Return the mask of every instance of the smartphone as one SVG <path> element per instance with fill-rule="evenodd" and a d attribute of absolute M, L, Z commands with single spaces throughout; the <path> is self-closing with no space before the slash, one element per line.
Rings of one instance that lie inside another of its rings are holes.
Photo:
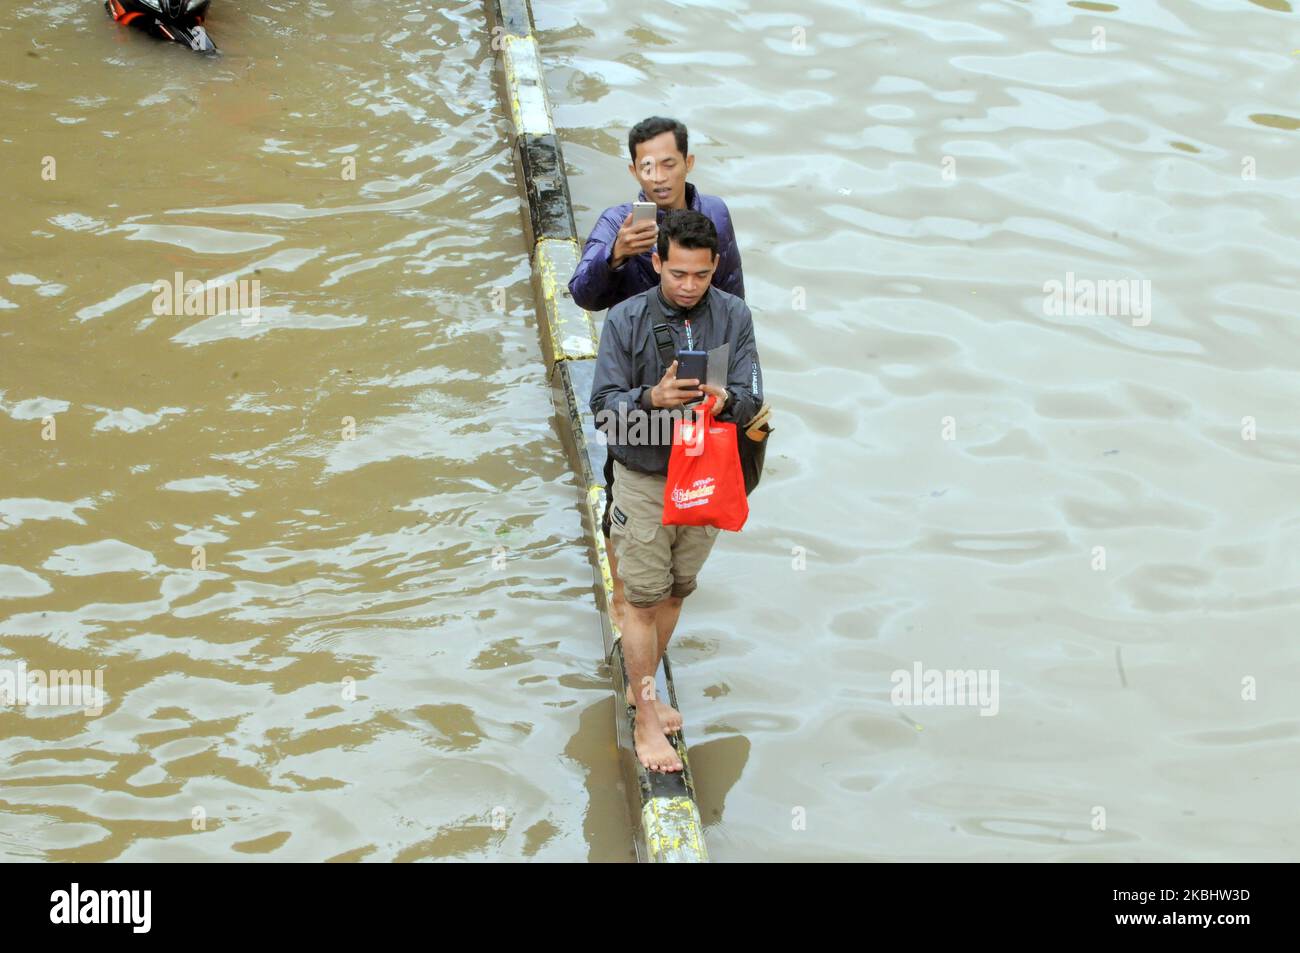
<path fill-rule="evenodd" d="M 652 222 L 656 222 L 657 205 L 653 202 L 638 202 L 633 202 L 632 209 L 632 225 L 647 221 Z"/>
<path fill-rule="evenodd" d="M 697 379 L 702 386 L 707 380 L 708 352 L 697 350 L 682 350 L 677 352 L 678 368 L 676 374 L 677 379 Z M 687 401 L 686 405 L 693 405 L 703 400 L 702 396 Z M 696 389 L 702 389 L 698 384 Z"/>

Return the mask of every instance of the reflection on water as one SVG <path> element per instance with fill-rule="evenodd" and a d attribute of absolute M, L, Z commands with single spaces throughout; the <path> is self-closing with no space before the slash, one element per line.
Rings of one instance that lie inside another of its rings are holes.
<path fill-rule="evenodd" d="M 674 113 L 692 126 L 697 186 L 728 198 L 738 228 L 778 429 L 747 531 L 720 541 L 681 622 L 672 652 L 713 856 L 721 858 L 1293 859 L 1295 616 L 1300 523 L 1289 512 L 1300 454 L 1293 317 L 1297 310 L 1295 16 L 1286 3 L 1108 4 L 699 4 L 628 9 L 598 0 L 534 0 L 581 228 L 634 189 L 622 154 L 628 125 L 652 113 Z M 54 705 L 0 710 L 0 855 L 7 859 L 631 859 L 631 834 L 613 744 L 613 711 L 578 514 L 541 364 L 510 157 L 481 3 L 216 4 L 208 26 L 226 55 L 212 62 L 113 26 L 95 3 L 22 9 L 0 26 L 3 174 L 11 189 L 0 299 L 0 666 L 105 671 L 102 717 Z M 915 665 L 999 672 L 997 717 L 967 707 L 891 705 L 891 673 Z M 154 314 L 152 284 L 177 274 L 204 282 L 260 282 L 261 314 Z M 1044 283 L 1150 281 L 1150 322 L 1123 313 L 1047 313 Z"/>

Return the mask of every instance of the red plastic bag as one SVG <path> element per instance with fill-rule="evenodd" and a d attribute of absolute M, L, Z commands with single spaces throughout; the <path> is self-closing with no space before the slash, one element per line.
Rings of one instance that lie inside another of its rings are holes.
<path fill-rule="evenodd" d="M 673 439 L 664 494 L 663 525 L 713 526 L 727 531 L 739 531 L 746 522 L 749 511 L 738 447 L 736 424 L 716 421 L 709 412 L 715 397 L 709 395 L 703 402 L 693 422 L 674 421 Z"/>

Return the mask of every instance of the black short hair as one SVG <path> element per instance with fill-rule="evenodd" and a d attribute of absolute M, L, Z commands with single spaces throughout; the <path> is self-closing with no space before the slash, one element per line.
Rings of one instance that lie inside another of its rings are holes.
<path fill-rule="evenodd" d="M 657 242 L 657 249 L 661 261 L 667 262 L 670 242 L 674 242 L 683 248 L 694 249 L 706 248 L 711 251 L 713 260 L 718 257 L 719 247 L 716 228 L 711 220 L 701 212 L 688 209 L 680 209 L 667 212 L 660 226 Z"/>
<path fill-rule="evenodd" d="M 632 161 L 636 162 L 636 146 L 666 132 L 673 132 L 678 150 L 685 157 L 688 152 L 688 134 L 686 126 L 677 120 L 656 116 L 645 119 L 632 127 L 628 139 L 629 151 Z"/>

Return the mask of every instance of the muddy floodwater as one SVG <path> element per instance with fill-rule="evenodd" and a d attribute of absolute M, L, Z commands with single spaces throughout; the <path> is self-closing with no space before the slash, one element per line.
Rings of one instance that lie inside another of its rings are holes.
<path fill-rule="evenodd" d="M 722 535 L 685 607 L 671 651 L 709 849 L 714 860 L 1294 860 L 1300 857 L 1294 800 L 1300 781 L 1300 510 L 1300 225 L 1300 17 L 1285 0 L 1085 3 L 834 2 L 619 5 L 603 0 L 532 0 L 581 236 L 604 207 L 636 197 L 625 154 L 628 126 L 659 113 L 689 125 L 696 187 L 730 204 L 776 428 L 745 532 Z M 22 7 L 0 22 L 0 170 L 6 189 L 0 275 L 0 670 L 102 672 L 98 714 L 58 701 L 0 707 L 0 860 L 634 860 L 586 539 L 541 357 L 509 139 L 482 2 L 214 3 L 207 27 L 224 54 L 208 59 L 114 25 L 96 2 Z M 190 279 L 258 297 L 188 313 L 178 291 Z M 926 688 L 957 670 L 980 687 L 962 700 Z"/>

